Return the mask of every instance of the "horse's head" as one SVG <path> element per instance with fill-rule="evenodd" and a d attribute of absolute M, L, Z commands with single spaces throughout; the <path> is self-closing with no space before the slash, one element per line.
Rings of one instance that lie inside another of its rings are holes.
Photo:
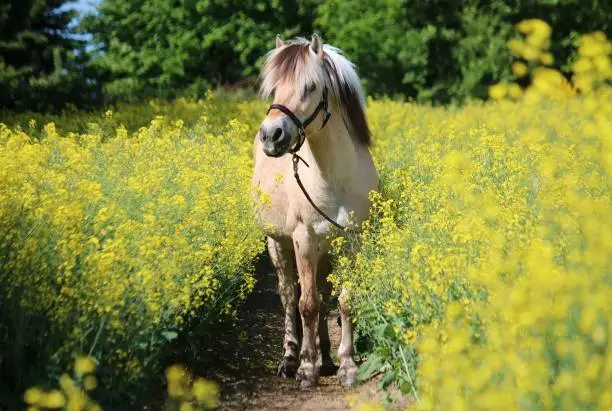
<path fill-rule="evenodd" d="M 259 135 L 264 153 L 269 156 L 278 157 L 290 151 L 297 151 L 308 134 L 323 127 L 329 118 L 330 114 L 328 107 L 328 92 L 324 70 L 324 47 L 318 35 L 313 35 L 311 41 L 299 39 L 285 43 L 278 35 L 276 41 L 276 48 L 269 53 L 262 75 L 262 94 L 267 95 L 273 95 L 273 102 L 265 119 L 262 123 L 259 131 Z"/>

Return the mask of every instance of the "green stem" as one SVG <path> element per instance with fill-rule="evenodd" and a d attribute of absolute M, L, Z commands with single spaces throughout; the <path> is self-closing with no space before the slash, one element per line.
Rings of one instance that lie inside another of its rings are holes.
<path fill-rule="evenodd" d="M 418 404 L 419 403 L 420 405 L 420 400 L 418 394 L 417 394 L 415 385 L 411 377 L 409 368 L 404 354 L 403 349 L 400 345 L 399 347 L 400 353 L 404 367 L 406 371 L 413 394 Z"/>
<path fill-rule="evenodd" d="M 91 356 L 94 350 L 100 336 L 102 330 L 104 326 L 105 321 L 104 317 L 101 321 L 100 327 L 99 328 L 97 332 L 93 343 L 89 351 L 88 355 L 90 355 Z"/>

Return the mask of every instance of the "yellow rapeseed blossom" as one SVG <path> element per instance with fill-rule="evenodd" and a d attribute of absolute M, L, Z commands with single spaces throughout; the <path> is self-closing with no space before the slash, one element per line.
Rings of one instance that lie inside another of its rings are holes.
<path fill-rule="evenodd" d="M 40 406 L 45 408 L 52 409 L 57 409 L 62 407 L 65 405 L 66 401 L 65 397 L 61 391 L 56 390 L 52 390 L 52 391 L 45 393 L 39 403 Z"/>
<path fill-rule="evenodd" d="M 512 70 L 514 74 L 518 77 L 522 77 L 526 75 L 528 72 L 528 68 L 524 63 L 520 62 L 514 62 L 512 65 Z"/>
<path fill-rule="evenodd" d="M 489 89 L 489 96 L 494 99 L 497 100 L 504 98 L 506 96 L 507 90 L 506 85 L 502 84 L 494 84 L 496 85 L 492 85 Z"/>
<path fill-rule="evenodd" d="M 192 391 L 194 396 L 197 401 L 204 404 L 208 408 L 213 408 L 219 405 L 219 389 L 217 385 L 209 381 L 200 378 L 195 380 L 193 384 Z"/>
<path fill-rule="evenodd" d="M 178 383 L 184 380 L 187 376 L 187 370 L 181 365 L 172 365 L 165 370 L 166 378 L 169 383 Z"/>
<path fill-rule="evenodd" d="M 43 397 L 44 393 L 40 388 L 36 387 L 32 387 L 27 390 L 24 394 L 24 399 L 25 403 L 31 405 L 35 405 L 41 402 L 41 400 Z"/>
<path fill-rule="evenodd" d="M 219 387 L 214 383 L 201 378 L 194 378 L 184 366 L 176 364 L 166 368 L 167 391 L 171 401 L 175 402 L 178 406 L 180 410 L 189 410 L 196 411 L 216 408 L 219 404 Z"/>
<path fill-rule="evenodd" d="M 382 182 L 380 191 L 371 193 L 372 213 L 360 228 L 332 240 L 336 263 L 331 279 L 336 288 L 349 287 L 358 333 L 368 336 L 376 348 L 369 360 L 376 359 L 418 409 L 453 410 L 527 409 L 612 409 L 612 348 L 610 268 L 612 264 L 612 163 L 611 44 L 601 31 L 581 37 L 571 79 L 551 67 L 550 26 L 539 20 L 529 20 L 516 26 L 523 35 L 508 44 L 520 61 L 513 64 L 513 73 L 531 84 L 502 83 L 490 87 L 492 101 L 442 109 L 388 100 L 368 100 L 368 119 L 377 143 L 371 148 Z M 263 105 L 253 101 L 225 103 L 212 94 L 203 101 L 151 102 L 146 109 L 156 111 L 152 121 L 140 128 L 123 126 L 121 108 L 104 117 L 105 127 L 88 118 L 87 131 L 66 130 L 62 121 L 25 120 L 23 128 L 0 124 L 0 223 L 4 297 L 27 319 L 47 318 L 51 356 L 64 365 L 80 352 L 91 352 L 96 359 L 80 356 L 74 363 L 74 375 L 59 375 L 59 390 L 28 389 L 22 398 L 30 408 L 100 409 L 89 397 L 89 391 L 105 381 L 92 376 L 97 360 L 134 381 L 148 371 L 164 344 L 175 339 L 185 323 L 204 311 L 212 316 L 231 315 L 253 287 L 252 260 L 263 248 L 263 237 L 253 218 L 252 193 L 257 207 L 269 206 L 270 197 L 250 190 L 252 131 L 261 117 Z M 166 369 L 168 395 L 176 410 L 209 409 L 220 404 L 217 385 L 191 376 L 186 367 L 176 365 Z M 194 122 L 175 118 L 173 111 L 194 112 Z M 350 406 L 379 407 L 373 404 L 360 404 L 352 397 Z"/>
<path fill-rule="evenodd" d="M 408 409 L 445 410 L 583 409 L 606 410 L 612 406 L 612 344 L 612 332 L 607 319 L 612 318 L 610 268 L 612 264 L 612 179 L 612 91 L 605 80 L 607 39 L 600 33 L 591 35 L 574 66 L 578 68 L 570 81 L 559 71 L 531 62 L 531 83 L 524 91 L 516 84 L 500 84 L 490 87 L 491 104 L 468 104 L 460 109 L 437 109 L 387 101 L 370 103 L 369 112 L 373 132 L 383 140 L 374 147 L 375 161 L 381 172 L 381 193 L 372 195 L 372 213 L 359 234 L 349 234 L 332 243 L 339 262 L 332 279 L 336 287 L 349 286 L 359 332 L 368 336 L 376 347 L 372 357 L 392 371 L 396 383 L 414 402 Z M 517 40 L 510 45 L 521 52 L 529 46 L 546 66 L 549 30 L 541 22 L 531 21 L 517 26 L 532 41 Z"/>
<path fill-rule="evenodd" d="M 205 313 L 208 321 L 231 315 L 254 286 L 253 261 L 264 248 L 264 237 L 255 219 L 251 192 L 252 154 L 250 133 L 264 103 L 254 101 L 230 103 L 217 101 L 216 97 L 206 102 L 152 102 L 148 109 L 161 110 L 148 125 L 131 132 L 119 122 L 127 117 L 119 109 L 87 120 L 87 130 L 69 133 L 61 122 L 31 122 L 29 128 L 0 126 L 0 251 L 3 263 L 0 280 L 7 300 L 23 318 L 24 332 L 48 336 L 43 349 L 56 366 L 62 366 L 83 351 L 106 363 L 114 381 L 134 381 L 155 367 L 164 344 L 174 339 L 187 322 Z M 73 365 L 80 379 L 96 370 L 94 358 L 78 357 Z M 185 110 L 209 115 L 216 122 L 184 121 L 171 114 Z"/>
<path fill-rule="evenodd" d="M 97 387 L 98 383 L 96 377 L 89 375 L 84 378 L 82 384 L 84 389 L 88 391 L 94 390 Z"/>
<path fill-rule="evenodd" d="M 82 375 L 92 373 L 96 368 L 96 363 L 92 357 L 78 357 L 75 361 L 74 368 L 75 372 Z"/>

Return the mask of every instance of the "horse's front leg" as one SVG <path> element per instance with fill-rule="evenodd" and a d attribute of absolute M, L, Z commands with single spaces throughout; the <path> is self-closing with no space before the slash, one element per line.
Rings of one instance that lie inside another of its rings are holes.
<path fill-rule="evenodd" d="M 316 342 L 319 317 L 319 301 L 317 293 L 317 268 L 320 256 L 320 248 L 315 235 L 305 225 L 301 224 L 295 230 L 293 234 L 294 247 L 299 277 L 301 292 L 299 303 L 299 308 L 301 316 L 303 333 L 299 367 L 297 377 L 301 389 L 310 389 L 316 387 L 319 371 L 317 346 Z"/>
<path fill-rule="evenodd" d="M 353 359 L 353 353 L 354 349 L 353 342 L 353 325 L 350 316 L 350 309 L 348 299 L 348 290 L 344 287 L 339 297 L 339 304 L 341 319 L 341 341 L 338 350 L 338 355 L 340 362 L 339 368 L 337 374 L 339 381 L 342 386 L 352 386 L 355 382 L 358 368 Z"/>
<path fill-rule="evenodd" d="M 296 316 L 298 300 L 298 292 L 297 271 L 295 265 L 293 246 L 290 241 L 284 242 L 279 242 L 269 237 L 268 240 L 268 246 L 269 254 L 276 271 L 278 280 L 277 286 L 277 290 L 280 296 L 284 311 L 284 324 L 283 357 L 278 367 L 278 375 L 290 378 L 294 377 L 298 367 L 298 359 L 299 343 L 296 326 Z"/>

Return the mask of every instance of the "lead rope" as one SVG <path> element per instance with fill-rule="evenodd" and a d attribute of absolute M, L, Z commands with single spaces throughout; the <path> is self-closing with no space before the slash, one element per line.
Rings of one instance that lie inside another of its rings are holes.
<path fill-rule="evenodd" d="M 343 230 L 346 228 L 332 219 L 319 208 L 314 202 L 309 195 L 302 182 L 299 175 L 298 170 L 299 161 L 301 161 L 308 167 L 309 167 L 308 163 L 301 157 L 294 151 L 292 159 L 293 164 L 294 176 L 298 185 L 308 201 L 317 212 L 328 221 L 335 226 Z"/>

